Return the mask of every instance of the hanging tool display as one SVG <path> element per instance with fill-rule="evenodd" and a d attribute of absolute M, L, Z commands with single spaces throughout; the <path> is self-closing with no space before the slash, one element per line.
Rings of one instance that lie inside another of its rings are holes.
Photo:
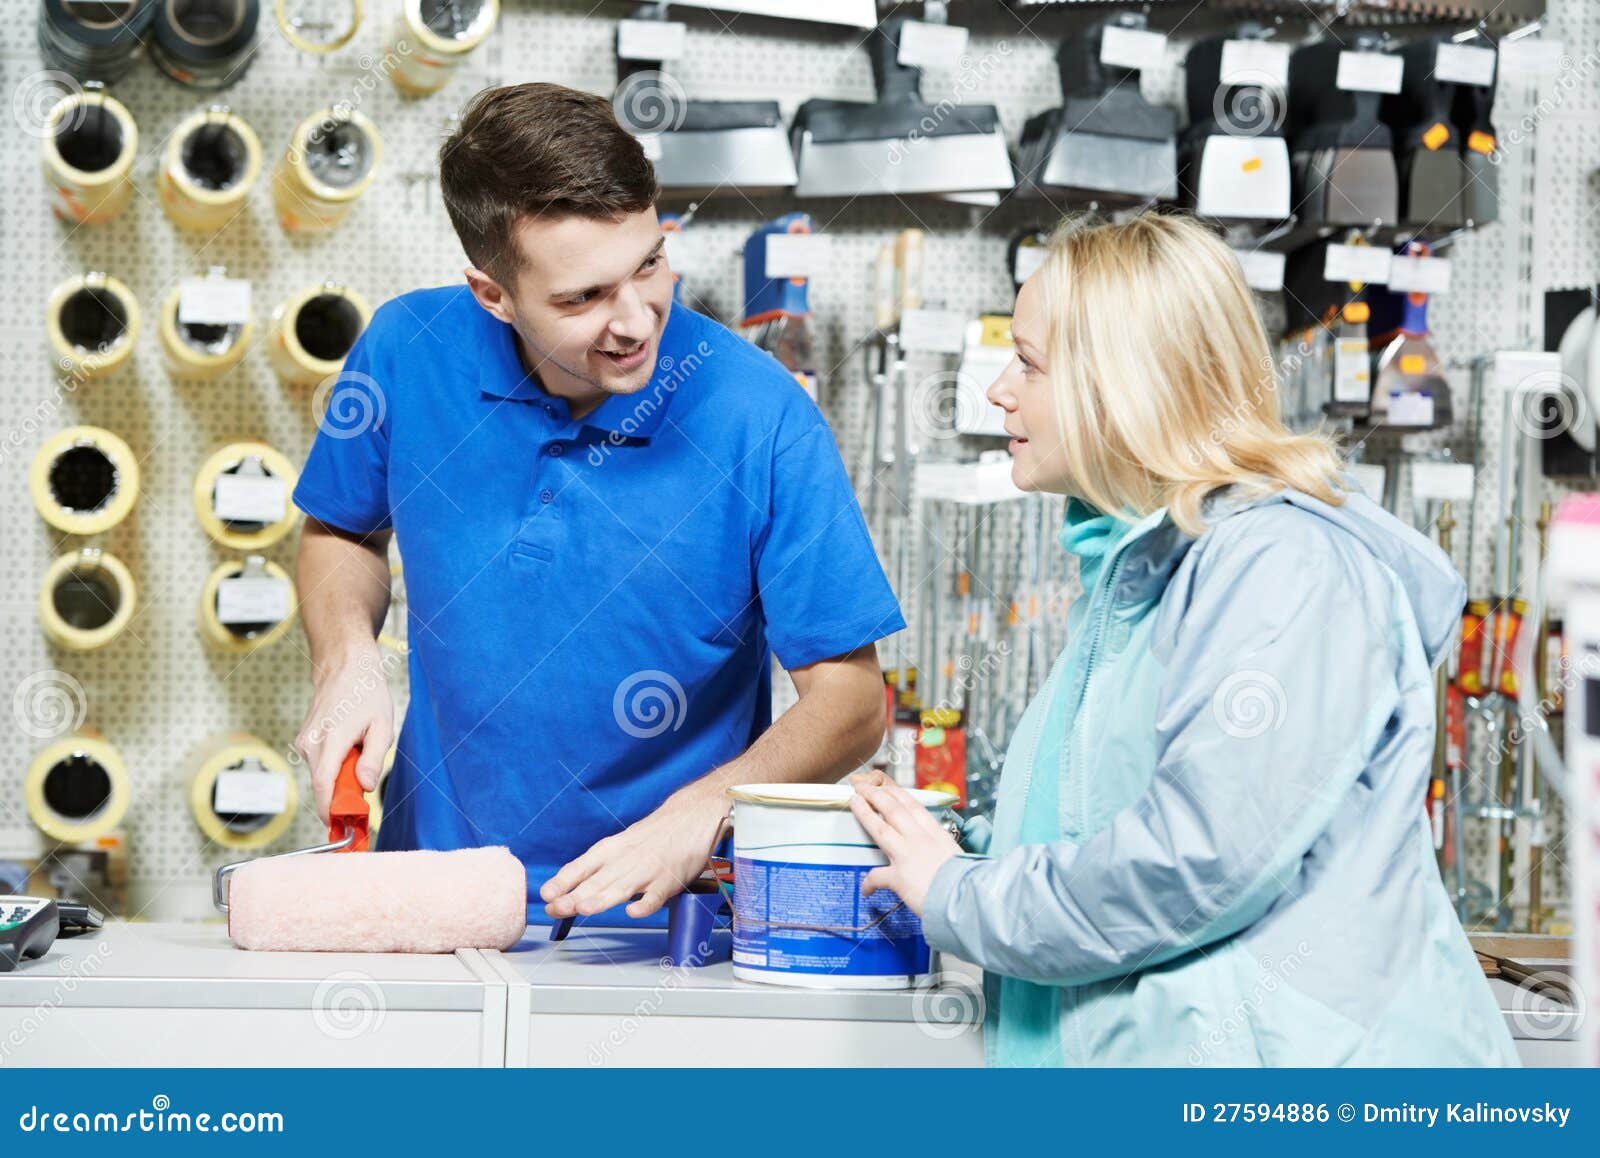
<path fill-rule="evenodd" d="M 1288 256 L 1285 266 L 1286 314 L 1290 321 L 1295 345 L 1285 355 L 1290 367 L 1304 375 L 1303 393 L 1308 403 L 1300 409 L 1342 420 L 1361 421 L 1369 417 L 1373 387 L 1369 333 L 1374 287 L 1341 273 L 1333 251 L 1337 247 L 1368 248 L 1366 234 L 1352 230 L 1328 240 L 1301 247 Z"/>
<path fill-rule="evenodd" d="M 1385 292 L 1374 295 L 1371 325 L 1371 348 L 1377 353 L 1370 410 L 1370 422 L 1430 431 L 1447 427 L 1454 421 L 1451 387 L 1428 331 L 1427 308 L 1429 294 L 1417 292 L 1397 293 Z M 1413 241 L 1404 250 L 1409 255 L 1428 256 L 1432 250 L 1426 243 Z"/>
<path fill-rule="evenodd" d="M 1391 130 L 1379 118 L 1381 96 L 1398 89 L 1404 61 L 1384 51 L 1382 37 L 1364 32 L 1351 37 L 1325 39 L 1296 47 L 1290 59 L 1289 130 L 1297 214 L 1306 225 L 1371 227 L 1376 224 L 1393 224 L 1398 218 L 1398 181 Z"/>
<path fill-rule="evenodd" d="M 169 1 L 157 5 L 148 42 L 151 58 L 165 74 L 182 84 L 201 89 L 223 89 L 243 78 L 255 54 L 256 32 L 260 16 L 260 0 L 208 0 L 204 3 L 177 4 Z"/>
<path fill-rule="evenodd" d="M 773 355 L 793 376 L 813 401 L 819 401 L 819 381 L 816 369 L 811 311 L 808 298 L 809 260 L 787 243 L 790 239 L 809 238 L 812 234 L 812 220 L 806 213 L 789 213 L 757 229 L 744 244 L 744 314 L 739 327 L 756 346 Z"/>
<path fill-rule="evenodd" d="M 1393 131 L 1400 186 L 1399 222 L 1414 228 L 1440 233 L 1465 223 L 1463 196 L 1466 173 L 1462 153 L 1462 138 L 1451 117 L 1458 98 L 1458 84 L 1450 78 L 1452 41 L 1431 37 L 1407 43 L 1399 52 L 1405 66 L 1401 90 L 1383 98 L 1382 116 Z"/>
<path fill-rule="evenodd" d="M 395 33 L 391 38 L 389 51 L 398 62 L 388 75 L 398 89 L 412 95 L 429 95 L 442 89 L 465 61 L 492 33 L 499 15 L 499 0 L 404 0 Z"/>
<path fill-rule="evenodd" d="M 171 134 L 157 179 L 162 209 L 179 228 L 214 231 L 225 227 L 246 210 L 247 199 L 261 169 L 261 145 L 253 129 L 224 105 L 216 105 L 187 117 Z"/>
<path fill-rule="evenodd" d="M 134 191 L 131 174 L 138 147 L 138 129 L 129 110 L 96 83 L 58 100 L 48 115 L 46 132 L 41 142 L 43 172 L 51 191 L 52 211 L 61 219 L 80 224 L 102 224 L 119 216 L 130 202 Z"/>
<path fill-rule="evenodd" d="M 1131 62 L 1141 58 L 1120 48 L 1131 37 L 1156 38 L 1158 48 L 1164 48 L 1164 37 L 1148 31 L 1144 15 L 1125 13 L 1092 23 L 1062 42 L 1057 57 L 1063 95 L 1063 106 L 1034 116 L 1023 128 L 1017 166 L 1026 179 L 1020 192 L 1170 201 L 1177 196 L 1177 110 L 1150 104 L 1139 91 L 1140 68 Z M 1136 38 L 1145 54 L 1152 51 Z"/>
<path fill-rule="evenodd" d="M 1288 78 L 1288 48 L 1270 41 L 1271 29 L 1249 22 L 1228 34 L 1200 39 L 1191 48 L 1186 59 L 1185 94 L 1189 123 L 1180 140 L 1180 183 L 1197 216 L 1236 221 L 1278 221 L 1291 216 L 1290 154 L 1283 133 Z"/>
<path fill-rule="evenodd" d="M 675 79 L 661 71 L 667 60 L 654 54 L 681 49 L 683 25 L 668 22 L 665 2 L 638 5 L 631 20 L 621 21 L 617 33 L 618 91 L 613 103 L 622 126 L 642 138 L 662 191 L 702 196 L 738 192 L 758 194 L 791 190 L 798 180 L 795 162 L 777 100 L 688 100 Z M 678 33 L 674 38 L 664 35 L 666 29 Z"/>
<path fill-rule="evenodd" d="M 37 35 L 41 53 L 48 67 L 65 72 L 79 81 L 114 82 L 130 71 L 136 54 L 145 41 L 160 0 L 106 0 L 100 3 L 82 3 L 77 0 L 41 0 L 38 7 Z"/>
<path fill-rule="evenodd" d="M 879 99 L 872 103 L 813 98 L 798 107 L 791 130 L 798 172 L 798 196 L 927 195 L 982 194 L 987 204 L 1014 187 L 1014 174 L 996 107 L 962 103 L 934 106 L 923 101 L 919 91 L 921 68 L 900 61 L 901 36 L 906 17 L 890 16 L 866 42 Z"/>
<path fill-rule="evenodd" d="M 1462 145 L 1463 179 L 1462 211 L 1466 222 L 1474 227 L 1499 220 L 1498 142 L 1491 116 L 1498 83 L 1498 48 L 1482 29 L 1455 36 L 1450 47 L 1438 50 L 1451 58 L 1456 90 L 1451 115 Z"/>

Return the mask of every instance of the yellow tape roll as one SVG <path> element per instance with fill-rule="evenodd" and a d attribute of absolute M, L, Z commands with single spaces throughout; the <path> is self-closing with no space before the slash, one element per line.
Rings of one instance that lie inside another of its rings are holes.
<path fill-rule="evenodd" d="M 210 841 L 230 849 L 255 849 L 265 847 L 284 834 L 295 818 L 298 801 L 298 787 L 295 775 L 282 755 L 254 736 L 244 733 L 231 733 L 210 738 L 199 747 L 189 762 L 188 794 L 191 813 L 197 825 Z M 218 813 L 215 798 L 218 778 L 225 771 L 256 771 L 280 777 L 285 781 L 283 811 L 276 813 Z"/>
<path fill-rule="evenodd" d="M 304 119 L 295 129 L 285 154 L 274 169 L 272 184 L 275 207 L 282 227 L 290 233 L 319 233 L 333 229 L 347 214 L 355 202 L 374 180 L 382 158 L 382 141 L 373 122 L 361 112 L 325 108 Z"/>
<path fill-rule="evenodd" d="M 115 218 L 128 206 L 134 192 L 131 173 L 138 147 L 138 129 L 127 108 L 102 90 L 92 89 L 68 94 L 53 107 L 48 118 L 49 129 L 42 142 L 42 169 L 51 189 L 53 212 L 60 218 L 82 224 L 99 224 Z"/>
<path fill-rule="evenodd" d="M 258 137 L 247 123 L 221 106 L 195 113 L 180 123 L 170 138 L 158 179 L 160 202 L 168 217 L 180 228 L 213 231 L 224 227 L 245 210 L 250 190 L 258 178 L 262 164 L 262 151 Z"/>
<path fill-rule="evenodd" d="M 268 358 L 281 379 L 290 385 L 307 386 L 316 385 L 342 368 L 345 357 L 370 320 L 371 311 L 364 297 L 355 291 L 331 281 L 305 288 L 279 304 L 273 311 L 268 334 Z"/>
<path fill-rule="evenodd" d="M 140 310 L 132 292 L 119 279 L 100 272 L 92 272 L 65 281 L 55 288 L 47 302 L 46 326 L 53 353 L 61 369 L 89 378 L 107 375 L 122 365 L 133 352 L 139 328 Z"/>
<path fill-rule="evenodd" d="M 293 581 L 280 565 L 253 555 L 249 560 L 233 560 L 225 562 L 212 571 L 205 584 L 201 595 L 198 612 L 201 634 L 208 643 L 223 650 L 239 654 L 248 653 L 276 642 L 286 634 L 294 621 L 296 609 Z M 247 570 L 251 575 L 287 585 L 288 611 L 282 618 L 246 623 L 225 623 L 220 619 L 218 601 L 221 584 L 225 580 L 244 576 Z"/>
<path fill-rule="evenodd" d="M 298 513 L 289 498 L 297 480 L 297 472 L 284 455 L 264 442 L 242 441 L 225 445 L 207 459 L 195 476 L 193 495 L 197 519 L 210 538 L 228 548 L 240 551 L 258 551 L 279 542 L 294 526 Z M 219 478 L 224 475 L 265 478 L 279 484 L 282 493 L 281 514 L 275 501 L 257 518 L 224 518 L 217 513 L 216 504 Z"/>
<path fill-rule="evenodd" d="M 314 55 L 320 55 L 333 52 L 347 44 L 354 36 L 362 21 L 364 13 L 364 0 L 349 0 L 352 12 L 349 26 L 326 40 L 318 40 L 303 36 L 288 10 L 288 0 L 275 0 L 275 17 L 279 28 L 286 41 L 300 51 Z"/>
<path fill-rule="evenodd" d="M 84 730 L 57 740 L 39 752 L 30 763 L 24 782 L 24 796 L 29 817 L 44 834 L 65 845 L 97 840 L 121 823 L 132 797 L 126 767 L 120 753 L 97 732 Z"/>
<path fill-rule="evenodd" d="M 255 323 L 252 319 L 236 325 L 180 325 L 178 320 L 182 286 L 173 289 L 163 304 L 158 323 L 159 340 L 169 372 L 177 377 L 195 380 L 209 380 L 217 378 L 241 362 L 255 331 Z"/>
<path fill-rule="evenodd" d="M 127 627 L 134 614 L 138 592 L 130 571 L 116 556 L 97 548 L 87 548 L 59 556 L 47 570 L 40 591 L 38 610 L 42 629 L 51 641 L 71 651 L 91 651 L 107 645 Z"/>
<path fill-rule="evenodd" d="M 467 56 L 484 42 L 492 31 L 499 16 L 499 0 L 471 0 L 456 5 L 456 10 L 475 9 L 458 36 L 443 36 L 430 27 L 422 12 L 423 0 L 405 0 L 396 35 L 391 41 L 390 51 L 399 61 L 389 74 L 391 80 L 401 91 L 415 95 L 429 95 L 444 87 Z"/>
<path fill-rule="evenodd" d="M 93 426 L 75 426 L 59 432 L 45 442 L 35 456 L 30 469 L 29 486 L 37 511 L 49 525 L 67 534 L 92 535 L 104 532 L 120 523 L 134 506 L 140 491 L 140 473 L 137 459 L 126 442 L 112 432 Z"/>

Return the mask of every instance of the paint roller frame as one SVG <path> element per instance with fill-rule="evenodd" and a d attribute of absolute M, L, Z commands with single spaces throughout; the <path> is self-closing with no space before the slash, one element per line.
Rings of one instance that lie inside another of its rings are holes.
<path fill-rule="evenodd" d="M 47 439 L 36 454 L 30 468 L 29 485 L 36 510 L 48 525 L 66 534 L 85 536 L 103 533 L 120 524 L 132 510 L 140 493 L 140 472 L 137 458 L 127 443 L 111 431 L 98 427 L 84 425 L 67 428 Z M 68 508 L 55 497 L 54 473 L 57 466 L 71 451 L 91 449 L 103 456 L 111 467 L 113 483 L 105 499 L 92 509 Z"/>
<path fill-rule="evenodd" d="M 94 651 L 109 644 L 125 630 L 133 618 L 137 603 L 137 587 L 129 569 L 118 557 L 99 548 L 84 548 L 58 557 L 47 570 L 41 585 L 38 607 L 41 628 L 49 640 L 57 646 L 75 652 Z M 118 606 L 104 623 L 92 628 L 82 628 L 68 622 L 56 607 L 55 598 L 63 580 L 83 572 L 99 572 L 110 576 L 118 598 Z"/>
<path fill-rule="evenodd" d="M 97 732 L 91 729 L 84 729 L 56 740 L 35 754 L 24 777 L 24 801 L 29 818 L 45 835 L 64 845 L 78 844 L 98 839 L 113 830 L 122 822 L 131 801 L 131 788 L 125 763 L 119 751 Z M 82 818 L 68 817 L 58 812 L 48 801 L 47 782 L 56 769 L 74 758 L 85 758 L 105 771 L 108 781 L 107 795 L 99 807 Z"/>
<path fill-rule="evenodd" d="M 267 443 L 256 441 L 240 441 L 226 444 L 209 456 L 196 473 L 192 492 L 197 520 L 212 540 L 231 550 L 254 553 L 272 546 L 288 535 L 298 521 L 299 513 L 289 497 L 298 481 L 297 471 L 285 456 Z M 263 468 L 269 475 L 282 481 L 285 491 L 284 513 L 277 521 L 260 525 L 254 530 L 244 531 L 232 529 L 215 512 L 215 488 L 217 479 L 252 458 L 259 459 Z"/>

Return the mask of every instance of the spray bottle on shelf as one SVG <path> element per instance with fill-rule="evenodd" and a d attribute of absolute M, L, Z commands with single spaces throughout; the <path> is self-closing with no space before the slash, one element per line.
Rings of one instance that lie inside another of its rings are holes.
<path fill-rule="evenodd" d="M 753 343 L 774 356 L 796 379 L 814 401 L 819 399 L 818 376 L 815 369 L 813 335 L 808 297 L 808 277 L 794 272 L 806 265 L 795 248 L 771 244 L 773 236 L 796 236 L 812 234 L 812 222 L 808 214 L 796 212 L 787 214 L 757 229 L 746 242 L 744 253 L 744 314 L 739 326 Z"/>
<path fill-rule="evenodd" d="M 1371 346 L 1378 353 L 1371 407 L 1371 422 L 1415 429 L 1441 429 L 1453 422 L 1451 390 L 1440 359 L 1430 341 L 1427 318 L 1428 294 L 1412 292 L 1404 294 L 1380 294 L 1374 303 Z M 1410 256 L 1427 256 L 1433 251 L 1424 242 L 1411 242 L 1404 251 Z"/>

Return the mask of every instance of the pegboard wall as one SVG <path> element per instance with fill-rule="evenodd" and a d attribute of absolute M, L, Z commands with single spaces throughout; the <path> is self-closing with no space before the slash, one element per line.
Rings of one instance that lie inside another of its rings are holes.
<path fill-rule="evenodd" d="M 175 381 L 166 371 L 155 340 L 154 312 L 179 279 L 219 266 L 252 283 L 257 326 L 290 294 L 330 278 L 355 288 L 374 305 L 416 287 L 459 282 L 464 261 L 438 197 L 433 158 L 453 115 L 481 86 L 543 79 L 609 95 L 615 87 L 614 22 L 632 12 L 621 0 L 506 0 L 498 29 L 440 94 L 403 98 L 374 68 L 393 29 L 399 0 L 377 0 L 353 42 L 325 58 L 300 54 L 266 21 L 244 78 L 218 97 L 179 86 L 144 61 L 110 89 L 134 114 L 140 133 L 134 204 L 113 223 L 74 227 L 52 217 L 25 95 L 44 69 L 34 37 L 33 5 L 18 3 L 0 28 L 0 77 L 20 112 L 0 162 L 6 276 L 0 284 L 0 445 L 4 547 L 0 551 L 0 688 L 24 690 L 55 682 L 82 717 L 122 751 L 134 792 L 126 821 L 132 878 L 128 911 L 153 918 L 209 916 L 211 872 L 238 854 L 210 843 L 188 812 L 190 756 L 217 732 L 249 732 L 288 757 L 311 695 L 306 642 L 298 626 L 276 645 L 240 658 L 209 649 L 195 625 L 205 577 L 231 554 L 212 544 L 194 517 L 193 474 L 221 442 L 260 438 L 301 463 L 316 432 L 311 391 L 281 385 L 257 340 L 242 365 L 213 383 Z M 1008 312 L 1014 293 L 1003 254 L 1019 230 L 1052 223 L 1038 211 L 1009 201 L 997 210 L 900 199 L 807 202 L 729 194 L 700 206 L 679 248 L 685 281 L 724 322 L 738 316 L 743 240 L 761 223 L 799 206 L 812 214 L 829 256 L 811 281 L 824 405 L 863 498 L 873 469 L 872 396 L 861 345 L 871 331 L 870 275 L 877 248 L 907 226 L 926 229 L 926 304 L 967 313 Z M 1458 365 L 1482 353 L 1541 341 L 1536 294 L 1519 294 L 1519 260 L 1530 242 L 1537 289 L 1592 282 L 1600 249 L 1590 175 L 1600 160 L 1600 70 L 1587 71 L 1542 113 L 1533 83 L 1502 86 L 1497 124 L 1533 123 L 1505 148 L 1502 222 L 1455 242 L 1452 293 L 1437 300 L 1431 315 L 1440 348 Z M 682 9 L 672 14 L 689 25 L 687 55 L 671 69 L 690 97 L 777 99 L 787 119 L 808 96 L 869 100 L 874 93 L 862 33 L 844 28 Z M 982 544 L 997 564 L 986 573 L 987 597 L 1003 610 L 1029 581 L 1045 596 L 1039 616 L 1024 619 L 994 679 L 1018 705 L 1062 644 L 1059 613 L 1073 586 L 1066 557 L 1047 548 L 1039 575 L 1028 575 L 1024 547 L 1059 525 L 1060 500 L 1032 500 L 977 515 L 938 508 L 913 513 L 929 533 L 902 597 L 915 633 L 935 587 L 950 581 L 950 560 Z M 274 218 L 267 175 L 302 117 L 341 101 L 373 119 L 384 140 L 379 179 L 338 229 L 310 240 L 286 236 Z M 950 18 L 972 29 L 968 58 L 989 63 L 979 84 L 954 74 L 927 74 L 922 93 L 996 104 L 1013 146 L 1027 116 L 1060 103 L 1054 48 L 1088 14 L 1066 6 L 1013 11 L 980 0 L 960 0 Z M 262 140 L 264 169 L 245 213 L 215 235 L 180 232 L 160 210 L 155 177 L 166 139 L 182 118 L 219 99 L 250 124 Z M 119 433 L 138 456 L 144 487 L 132 517 L 89 542 L 52 533 L 33 513 L 26 476 L 34 451 L 52 432 L 82 422 Z M 113 375 L 64 390 L 45 337 L 44 299 L 58 282 L 92 269 L 116 275 L 137 295 L 144 322 L 133 359 Z M 105 547 L 130 565 L 140 589 L 133 626 L 109 647 L 82 655 L 54 650 L 41 635 L 35 609 L 40 580 L 53 557 L 84 545 Z M 8 727 L 0 744 L 0 856 L 37 856 L 42 839 L 22 810 L 22 774 L 42 742 L 37 727 Z M 1166 67 L 1145 76 L 1148 97 L 1180 105 L 1182 51 L 1224 16 L 1201 9 L 1151 18 L 1174 35 Z M 1576 63 L 1600 45 L 1600 12 L 1587 0 L 1555 0 L 1545 35 L 1563 40 Z M 302 767 L 298 815 L 274 851 L 322 840 Z M 1492 425 L 1478 439 L 1480 522 L 1495 511 Z M 1476 592 L 1488 590 L 1486 542 L 1456 556 Z M 952 438 L 924 446 L 931 458 L 968 454 L 977 447 Z M 292 571 L 295 534 L 266 553 Z M 398 718 L 405 706 L 404 664 L 392 665 Z M 913 380 L 950 367 L 926 358 L 912 363 Z M 901 639 L 884 646 L 885 663 L 911 653 Z M 682 212 L 688 202 L 667 196 L 659 208 Z M 880 546 L 895 532 L 879 520 Z M 1523 173 L 1537 147 L 1534 180 Z M 779 708 L 792 692 L 779 681 Z"/>

